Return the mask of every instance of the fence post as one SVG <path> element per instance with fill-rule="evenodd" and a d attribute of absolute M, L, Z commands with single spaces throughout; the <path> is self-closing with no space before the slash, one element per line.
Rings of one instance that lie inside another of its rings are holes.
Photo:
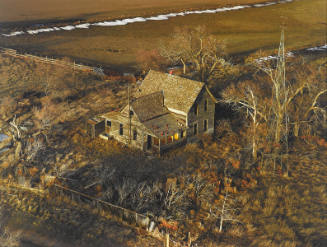
<path fill-rule="evenodd" d="M 188 239 L 187 237 L 188 241 L 188 247 L 192 246 L 191 245 L 191 234 L 192 233 L 188 232 Z"/>
<path fill-rule="evenodd" d="M 165 247 L 169 247 L 169 233 L 166 233 L 165 238 Z"/>

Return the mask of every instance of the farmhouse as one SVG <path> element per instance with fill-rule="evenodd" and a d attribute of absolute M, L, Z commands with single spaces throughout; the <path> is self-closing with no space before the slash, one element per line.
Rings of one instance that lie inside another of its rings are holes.
<path fill-rule="evenodd" d="M 206 133 L 213 133 L 214 129 L 214 121 L 215 105 L 216 101 L 204 83 L 161 72 L 150 71 L 145 78 L 132 99 L 122 110 L 110 112 L 96 118 L 89 120 L 89 132 L 93 137 L 103 132 L 102 136 L 114 137 L 118 141 L 151 153 L 160 153 L 165 150 L 197 139 L 199 135 Z"/>

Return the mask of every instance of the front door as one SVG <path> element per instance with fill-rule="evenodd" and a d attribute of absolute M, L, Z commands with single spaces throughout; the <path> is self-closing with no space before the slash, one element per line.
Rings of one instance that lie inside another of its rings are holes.
<path fill-rule="evenodd" d="M 147 148 L 148 150 L 152 148 L 152 138 L 149 134 L 147 137 Z"/>

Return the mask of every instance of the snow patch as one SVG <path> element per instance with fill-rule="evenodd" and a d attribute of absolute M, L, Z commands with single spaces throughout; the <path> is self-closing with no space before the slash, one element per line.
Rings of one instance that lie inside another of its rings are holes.
<path fill-rule="evenodd" d="M 84 29 L 88 29 L 90 25 L 89 23 L 84 23 L 86 24 L 81 24 L 74 26 L 77 28 Z"/>
<path fill-rule="evenodd" d="M 59 27 L 63 30 L 70 31 L 76 29 L 76 27 L 71 25 L 67 25 L 69 26 Z"/>
<path fill-rule="evenodd" d="M 22 31 L 15 31 L 17 32 L 12 32 L 8 34 L 2 34 L 3 36 L 8 37 L 16 36 L 21 35 L 26 33 Z"/>
<path fill-rule="evenodd" d="M 130 18 L 112 21 L 108 21 L 93 23 L 87 23 L 74 25 L 70 25 L 59 27 L 45 28 L 25 31 L 20 31 L 12 32 L 8 34 L 2 34 L 2 36 L 9 37 L 26 34 L 35 35 L 40 33 L 56 31 L 64 30 L 65 31 L 70 31 L 76 29 L 87 29 L 93 26 L 109 27 L 114 26 L 121 26 L 126 25 L 132 23 L 150 21 L 162 21 L 167 20 L 174 17 L 181 16 L 196 14 L 213 14 L 221 12 L 241 10 L 242 9 L 254 7 L 258 8 L 260 7 L 264 7 L 272 5 L 279 3 L 286 3 L 294 1 L 292 0 L 283 0 L 281 1 L 271 2 L 259 4 L 249 5 L 242 5 L 231 7 L 224 7 L 215 9 L 201 10 L 188 11 L 177 13 L 162 14 L 160 15 L 148 17 L 140 17 Z"/>
<path fill-rule="evenodd" d="M 308 48 L 307 51 L 323 51 L 327 50 L 327 44 L 324 44 L 326 45 L 316 47 Z"/>
<path fill-rule="evenodd" d="M 275 56 L 270 55 L 270 56 L 260 58 L 255 60 L 258 64 L 259 63 L 263 61 L 275 60 L 279 57 L 277 55 Z M 292 52 L 288 52 L 284 55 L 287 57 L 294 57 L 294 53 Z"/>

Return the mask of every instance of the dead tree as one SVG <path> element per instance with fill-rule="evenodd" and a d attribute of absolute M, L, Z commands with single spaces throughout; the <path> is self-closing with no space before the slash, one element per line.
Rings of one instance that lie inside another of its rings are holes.
<path fill-rule="evenodd" d="M 166 45 L 162 45 L 160 51 L 160 55 L 168 60 L 172 65 L 181 64 L 183 67 L 183 74 L 186 74 L 186 68 L 190 67 L 194 77 L 203 82 L 207 82 L 219 73 L 224 73 L 226 67 L 231 66 L 224 58 L 225 52 L 225 47 L 223 42 L 208 34 L 203 27 L 198 27 L 191 29 L 178 29 L 172 38 L 170 43 Z"/>
<path fill-rule="evenodd" d="M 236 207 L 235 206 L 235 199 L 234 199 L 226 192 L 223 200 L 220 206 L 215 206 L 210 209 L 210 214 L 213 218 L 218 220 L 219 224 L 219 232 L 222 232 L 224 223 L 227 222 L 242 224 L 242 222 L 237 219 L 237 217 L 236 212 L 240 209 Z"/>
<path fill-rule="evenodd" d="M 268 119 L 267 114 L 267 106 L 268 100 L 264 97 L 264 93 L 260 91 L 256 85 L 248 81 L 236 86 L 233 85 L 223 92 L 223 103 L 233 104 L 237 110 L 244 110 L 247 116 L 249 116 L 252 122 L 251 126 L 252 132 L 251 130 L 252 138 L 252 156 L 255 161 L 257 158 L 258 140 L 257 129 L 261 121 L 262 122 L 267 122 Z"/>

